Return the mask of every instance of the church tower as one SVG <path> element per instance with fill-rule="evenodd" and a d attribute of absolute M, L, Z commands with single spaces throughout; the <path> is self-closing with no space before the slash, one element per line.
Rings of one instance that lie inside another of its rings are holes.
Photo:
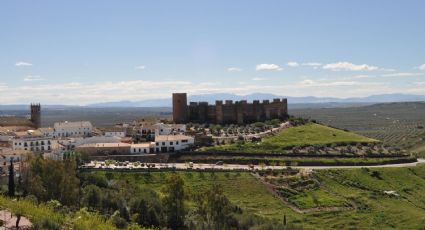
<path fill-rule="evenodd" d="M 33 126 L 37 129 L 41 127 L 41 105 L 39 104 L 31 104 L 31 122 L 35 125 Z"/>

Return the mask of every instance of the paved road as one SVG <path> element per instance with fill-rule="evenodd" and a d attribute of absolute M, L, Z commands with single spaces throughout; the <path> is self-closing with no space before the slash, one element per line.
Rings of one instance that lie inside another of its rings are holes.
<path fill-rule="evenodd" d="M 180 170 L 197 169 L 205 170 L 206 169 L 235 170 L 254 170 L 277 169 L 283 169 L 287 166 L 265 166 L 263 167 L 258 165 L 252 166 L 248 165 L 232 164 L 226 164 L 222 165 L 197 163 L 192 164 L 186 163 L 148 163 L 149 167 L 159 169 L 175 168 Z M 327 169 L 344 169 L 367 168 L 377 168 L 400 167 L 410 167 L 415 166 L 419 164 L 425 163 L 425 159 L 420 159 L 416 162 L 411 163 L 393 164 L 384 165 L 362 166 L 292 166 L 292 168 L 312 170 Z M 112 165 L 106 166 L 104 162 L 100 161 L 92 162 L 83 166 L 83 167 L 87 168 L 102 169 L 130 169 L 128 170 L 137 169 L 147 169 L 148 167 L 146 164 L 140 165 L 135 164 L 131 162 L 124 163 L 123 165 Z"/>

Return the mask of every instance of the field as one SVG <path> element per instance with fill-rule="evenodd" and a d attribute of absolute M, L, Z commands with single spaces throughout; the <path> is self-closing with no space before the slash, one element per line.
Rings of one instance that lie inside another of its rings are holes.
<path fill-rule="evenodd" d="M 425 130 L 425 103 L 417 102 L 408 102 L 404 103 L 394 103 L 378 104 L 360 107 L 336 108 L 293 109 L 289 111 L 291 115 L 317 120 L 321 123 L 342 129 L 346 129 L 368 137 L 381 140 L 385 144 L 396 146 L 403 149 L 407 149 L 424 144 Z"/>
<path fill-rule="evenodd" d="M 328 170 L 318 171 L 313 174 L 314 178 L 320 182 L 320 186 L 310 190 L 302 191 L 290 200 L 301 208 L 311 208 L 335 206 L 347 207 L 354 206 L 351 210 L 335 211 L 320 211 L 302 214 L 293 210 L 268 190 L 259 179 L 247 173 L 240 173 L 178 172 L 184 180 L 186 189 L 192 193 L 207 189 L 214 183 L 223 184 L 225 193 L 233 203 L 238 205 L 244 212 L 282 221 L 284 214 L 289 222 L 300 225 L 307 229 L 419 229 L 425 225 L 425 199 L 423 195 L 425 191 L 425 165 L 412 168 L 386 168 L 376 169 Z M 152 188 L 160 193 L 164 182 L 171 172 L 131 173 L 116 173 L 112 174 L 115 180 L 125 180 L 129 182 Z M 393 191 L 398 195 L 386 195 L 383 191 Z M 106 172 L 95 172 L 104 174 Z"/>
<path fill-rule="evenodd" d="M 264 138 L 261 142 L 255 143 L 250 142 L 241 144 L 237 143 L 236 144 L 222 145 L 204 148 L 202 151 L 242 152 L 251 153 L 280 152 L 285 149 L 289 149 L 293 147 L 301 147 L 315 145 L 327 145 L 334 144 L 339 145 L 357 143 L 371 143 L 378 142 L 377 140 L 365 137 L 357 134 L 336 129 L 313 123 L 289 128 L 273 136 Z"/>

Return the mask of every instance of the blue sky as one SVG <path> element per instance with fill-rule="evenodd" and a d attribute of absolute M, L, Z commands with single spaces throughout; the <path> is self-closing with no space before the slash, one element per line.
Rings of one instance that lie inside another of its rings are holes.
<path fill-rule="evenodd" d="M 360 0 L 344 1 L 329 0 L 293 1 L 244 0 L 236 1 L 105 1 L 43 1 L 4 0 L 0 4 L 0 96 L 2 104 L 26 103 L 37 101 L 47 104 L 86 104 L 105 101 L 138 100 L 169 97 L 172 92 L 186 92 L 193 94 L 228 92 L 244 95 L 253 92 L 272 93 L 291 96 L 313 96 L 354 97 L 385 93 L 402 93 L 425 94 L 425 27 L 424 1 L 389 1 L 385 0 L 365 1 Z"/>

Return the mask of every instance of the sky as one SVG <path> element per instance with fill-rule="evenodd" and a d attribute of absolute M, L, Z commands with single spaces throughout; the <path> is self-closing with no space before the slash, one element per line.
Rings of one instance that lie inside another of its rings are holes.
<path fill-rule="evenodd" d="M 135 101 L 170 97 L 172 92 L 186 92 L 190 94 L 229 93 L 244 95 L 256 92 L 271 93 L 282 96 L 355 97 L 392 93 L 425 94 L 425 1 L 367 0 L 275 0 L 213 0 L 150 1 L 134 0 L 75 0 L 71 1 L 51 0 L 26 1 L 22 0 L 1 0 L 0 5 L 0 104 L 15 104 L 30 103 L 83 105 L 92 103 L 127 100 Z"/>

